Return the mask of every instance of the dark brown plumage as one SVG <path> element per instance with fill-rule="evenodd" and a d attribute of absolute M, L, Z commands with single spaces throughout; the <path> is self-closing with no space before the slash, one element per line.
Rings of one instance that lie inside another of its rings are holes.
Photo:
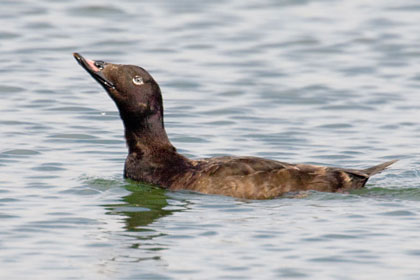
<path fill-rule="evenodd" d="M 170 190 L 191 190 L 208 194 L 218 194 L 251 199 L 267 199 L 280 196 L 285 193 L 306 190 L 312 190 L 328 192 L 341 192 L 364 187 L 369 177 L 382 171 L 387 167 L 395 162 L 395 160 L 362 170 L 356 170 L 300 164 L 292 164 L 254 157 L 220 157 L 196 160 L 189 159 L 179 154 L 170 142 L 164 129 L 162 96 L 158 85 L 147 71 L 137 66 L 129 65 L 120 65 L 85 59 L 75 52 L 74 57 L 89 74 L 102 85 L 116 104 L 125 127 L 125 133 L 128 149 L 128 155 L 125 163 L 124 176 L 134 180 L 157 185 Z"/>

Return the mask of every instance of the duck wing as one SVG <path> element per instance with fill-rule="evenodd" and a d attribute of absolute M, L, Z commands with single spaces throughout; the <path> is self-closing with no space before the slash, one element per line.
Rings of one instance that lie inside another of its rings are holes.
<path fill-rule="evenodd" d="M 190 172 L 184 179 L 179 181 L 180 185 L 172 189 L 187 189 L 209 194 L 218 194 L 250 199 L 266 199 L 281 196 L 283 193 L 307 190 L 313 190 L 325 192 L 342 192 L 363 187 L 371 175 L 375 174 L 383 170 L 396 161 L 384 163 L 367 169 L 359 170 L 327 167 L 305 164 L 293 164 L 254 157 L 217 157 L 196 161 L 197 167 L 194 172 Z"/>
<path fill-rule="evenodd" d="M 257 172 L 268 172 L 274 170 L 278 170 L 287 168 L 294 165 L 286 163 L 273 160 L 260 158 L 256 157 L 242 157 L 227 156 L 223 157 L 218 157 L 199 160 L 198 164 L 201 168 L 203 173 L 208 175 L 217 177 L 236 176 L 244 176 L 256 173 Z"/>

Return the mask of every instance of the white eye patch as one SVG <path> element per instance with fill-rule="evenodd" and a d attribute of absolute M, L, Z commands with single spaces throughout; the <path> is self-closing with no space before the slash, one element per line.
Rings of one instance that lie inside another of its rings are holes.
<path fill-rule="evenodd" d="M 143 79 L 143 78 L 139 76 L 135 76 L 132 81 L 134 81 L 132 82 L 136 85 L 140 85 L 144 84 Z"/>

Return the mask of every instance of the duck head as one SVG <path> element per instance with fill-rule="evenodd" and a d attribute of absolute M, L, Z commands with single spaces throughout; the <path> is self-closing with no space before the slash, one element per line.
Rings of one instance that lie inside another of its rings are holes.
<path fill-rule="evenodd" d="M 150 74 L 144 69 L 140 67 L 132 65 L 113 64 L 98 60 L 90 60 L 75 52 L 73 55 L 77 61 L 107 92 L 116 104 L 118 108 L 126 129 L 132 130 L 159 129 L 154 126 L 159 125 L 163 130 L 163 108 L 161 92 L 158 85 Z"/>

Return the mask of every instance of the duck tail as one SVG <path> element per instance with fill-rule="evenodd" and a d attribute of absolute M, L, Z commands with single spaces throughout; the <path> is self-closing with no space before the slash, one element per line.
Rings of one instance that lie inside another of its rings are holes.
<path fill-rule="evenodd" d="M 387 168 L 389 166 L 398 161 L 399 160 L 392 160 L 369 168 L 362 170 L 362 172 L 366 173 L 369 177 L 376 174 L 381 172 Z"/>

